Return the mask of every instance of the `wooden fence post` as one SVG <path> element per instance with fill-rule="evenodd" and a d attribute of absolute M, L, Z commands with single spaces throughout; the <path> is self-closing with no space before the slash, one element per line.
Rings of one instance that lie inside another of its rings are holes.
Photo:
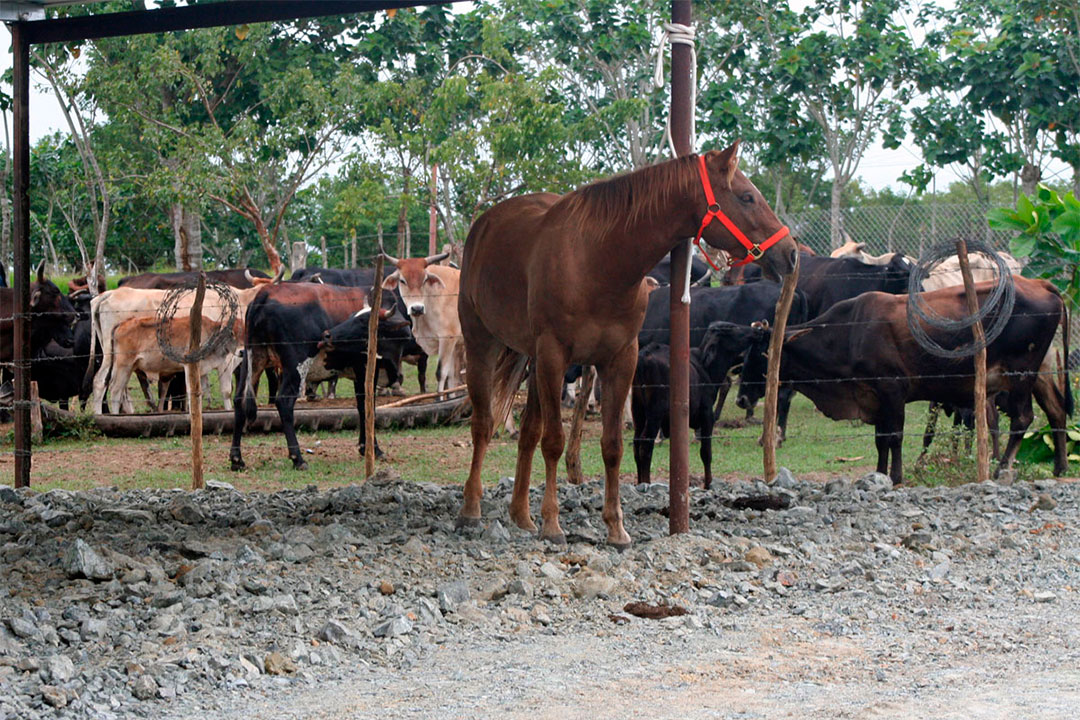
<path fill-rule="evenodd" d="M 290 262 L 291 268 L 293 272 L 306 267 L 308 253 L 306 243 L 301 241 L 292 242 Z"/>
<path fill-rule="evenodd" d="M 31 405 L 30 410 L 31 439 L 32 443 L 41 443 L 43 439 L 43 431 L 42 410 L 38 384 L 35 380 L 30 382 L 30 401 Z"/>
<path fill-rule="evenodd" d="M 377 354 L 377 335 L 382 296 L 383 264 L 383 254 L 378 252 L 375 261 L 375 274 L 374 278 L 372 308 L 369 317 L 368 340 L 365 375 L 363 379 L 365 391 L 364 422 L 366 440 L 365 451 L 365 479 L 370 477 L 374 472 L 375 466 L 375 401 Z"/>
<path fill-rule="evenodd" d="M 799 273 L 800 264 L 797 259 L 793 272 L 784 278 L 775 313 L 773 329 L 768 352 L 768 361 L 762 437 L 761 442 L 763 449 L 763 473 L 765 482 L 771 482 L 777 474 L 776 454 L 778 390 L 780 361 L 788 317 L 793 300 Z"/>
<path fill-rule="evenodd" d="M 205 488 L 203 474 L 203 450 L 202 435 L 203 431 L 202 408 L 202 394 L 199 361 L 185 364 L 185 377 L 187 385 L 189 418 L 192 449 L 192 490 Z M 206 289 L 206 272 L 200 272 L 194 300 L 189 315 L 190 334 L 188 352 L 192 353 L 198 350 L 202 343 L 202 310 Z"/>
<path fill-rule="evenodd" d="M 979 483 L 989 480 L 989 447 L 987 413 L 986 378 L 986 353 L 984 328 L 981 321 L 976 321 L 972 329 L 974 342 L 979 349 L 975 353 L 974 409 L 975 415 L 977 475 Z M 977 314 L 979 309 L 977 294 L 971 273 L 966 243 L 962 238 L 956 241 L 957 254 L 964 284 L 968 311 L 971 316 Z"/>

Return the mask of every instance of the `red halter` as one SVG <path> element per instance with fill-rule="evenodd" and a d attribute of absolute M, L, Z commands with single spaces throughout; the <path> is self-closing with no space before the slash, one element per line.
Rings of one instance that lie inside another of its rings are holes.
<path fill-rule="evenodd" d="M 728 263 L 729 267 L 738 267 L 749 263 L 760 258 L 766 250 L 790 233 L 786 226 L 782 227 L 775 233 L 763 242 L 759 244 L 752 243 L 747 237 L 721 209 L 715 198 L 707 172 L 705 155 L 698 155 L 698 168 L 708 208 L 694 242 L 701 251 L 701 238 L 704 231 L 714 218 L 718 219 L 729 231 L 747 250 L 747 255 L 741 260 L 730 259 Z M 721 272 L 720 268 L 716 266 L 708 255 L 702 251 L 709 265 L 715 270 Z"/>

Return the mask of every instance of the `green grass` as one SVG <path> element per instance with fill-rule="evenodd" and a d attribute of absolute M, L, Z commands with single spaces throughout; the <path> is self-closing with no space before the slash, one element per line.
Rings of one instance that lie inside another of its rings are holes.
<path fill-rule="evenodd" d="M 120 439 L 98 438 L 52 440 L 38 450 L 33 483 L 41 490 L 57 487 L 76 489 L 102 484 L 120 487 L 189 487 L 188 438 Z M 231 437 L 205 437 L 206 477 L 232 482 L 245 491 L 348 484 L 362 481 L 362 460 L 356 452 L 356 432 L 301 432 L 301 448 L 314 448 L 307 472 L 293 471 L 281 433 L 246 435 L 243 446 L 249 468 L 242 473 L 229 473 L 227 459 Z M 792 407 L 786 443 L 777 452 L 778 463 L 801 477 L 821 480 L 834 476 L 856 476 L 873 469 L 876 462 L 871 426 L 828 420 L 818 413 L 807 399 L 797 395 Z M 389 457 L 378 466 L 395 468 L 406 480 L 462 484 L 467 474 L 471 451 L 468 425 L 379 432 L 379 442 Z M 925 423 L 926 403 L 909 405 L 904 448 L 905 476 L 908 483 L 928 485 L 957 484 L 974 480 L 974 462 L 968 457 L 953 457 L 947 436 L 939 434 L 928 463 L 916 468 Z M 722 479 L 761 477 L 760 424 L 738 428 L 717 428 L 713 445 L 713 475 Z M 517 442 L 503 437 L 494 439 L 485 460 L 484 479 L 487 483 L 515 473 Z M 598 418 L 589 417 L 582 449 L 582 464 L 586 477 L 602 478 Z M 655 448 L 652 470 L 653 479 L 667 479 L 669 443 L 665 440 Z M 621 471 L 625 481 L 635 478 L 631 430 L 624 433 L 624 456 Z M 1018 466 L 1022 480 L 1050 477 L 1052 468 L 1048 463 Z M 690 444 L 691 477 L 698 481 L 703 473 L 697 442 Z M 543 483 L 543 459 L 538 449 L 533 460 L 533 483 Z M 726 407 L 722 420 L 742 418 L 743 411 Z M 343 380 L 338 387 L 339 397 L 350 397 L 352 384 Z M 415 370 L 407 369 L 407 385 L 415 385 Z M 565 478 L 565 463 L 560 459 L 559 476 Z M 938 428 L 951 431 L 951 423 L 942 421 Z"/>

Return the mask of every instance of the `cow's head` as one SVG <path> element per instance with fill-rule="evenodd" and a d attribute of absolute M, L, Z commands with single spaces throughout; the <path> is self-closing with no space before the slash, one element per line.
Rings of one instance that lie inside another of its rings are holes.
<path fill-rule="evenodd" d="M 77 318 L 74 308 L 68 298 L 60 292 L 57 286 L 44 275 L 44 259 L 37 266 L 36 281 L 30 284 L 31 350 L 44 347 L 52 340 L 67 349 L 74 345 L 73 326 Z"/>
<path fill-rule="evenodd" d="M 736 403 L 738 407 L 745 409 L 753 408 L 765 393 L 768 364 L 768 351 L 773 332 L 767 321 L 754 322 L 751 326 L 758 331 L 744 354 L 738 393 Z M 790 327 L 785 330 L 784 345 L 812 332 L 813 327 Z"/>
<path fill-rule="evenodd" d="M 901 253 L 895 253 L 893 257 L 888 264 L 884 266 L 885 277 L 882 291 L 894 294 L 907 294 L 911 271 L 911 262 Z"/>
<path fill-rule="evenodd" d="M 701 362 L 715 383 L 720 382 L 727 373 L 742 363 L 747 350 L 754 344 L 758 343 L 766 334 L 768 327 L 767 321 L 757 322 L 749 326 L 736 324 L 724 321 L 715 321 L 709 325 L 701 345 Z"/>
<path fill-rule="evenodd" d="M 398 259 L 383 252 L 386 261 L 396 269 L 383 280 L 383 288 L 387 290 L 398 290 L 402 297 L 406 309 L 410 317 L 418 317 L 424 315 L 427 310 L 428 301 L 435 295 L 446 294 L 446 285 L 437 274 L 431 272 L 428 267 L 446 259 L 450 254 L 446 252 L 422 258 L 412 258 Z"/>

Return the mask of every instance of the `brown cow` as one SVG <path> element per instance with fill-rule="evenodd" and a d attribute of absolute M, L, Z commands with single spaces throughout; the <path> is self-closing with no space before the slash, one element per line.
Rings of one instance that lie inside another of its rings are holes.
<path fill-rule="evenodd" d="M 56 285 L 44 277 L 44 259 L 36 268 L 36 281 L 31 283 L 29 288 L 30 344 L 26 354 L 27 358 L 32 357 L 54 340 L 62 347 L 71 348 L 74 340 L 72 328 L 76 318 L 75 310 L 68 298 L 62 294 Z M 0 288 L 0 364 L 12 363 L 14 357 L 14 290 L 10 288 Z"/>
<path fill-rule="evenodd" d="M 834 420 L 857 419 L 876 425 L 877 471 L 889 474 L 897 485 L 903 480 L 901 456 L 905 403 L 930 400 L 962 407 L 973 406 L 974 362 L 971 357 L 952 361 L 925 352 L 910 333 L 907 317 L 907 296 L 869 292 L 839 303 L 810 322 L 787 329 L 779 378 L 810 398 L 821 412 Z M 1014 276 L 1016 299 L 1014 310 L 1001 334 L 987 348 L 987 397 L 1002 393 L 999 402 L 1011 419 L 1009 442 L 1000 460 L 1001 469 L 1010 469 L 1025 431 L 1033 420 L 1032 395 L 1045 411 L 1054 430 L 1056 476 L 1067 470 L 1065 423 L 1074 403 L 1066 380 L 1064 393 L 1051 379 L 1040 376 L 1040 367 L 1058 327 L 1066 318 L 1062 297 L 1050 282 Z M 752 401 L 764 391 L 765 353 L 771 331 L 766 332 L 760 342 L 748 351 L 740 385 L 740 406 Z M 941 316 L 956 318 L 967 316 L 964 286 L 954 286 L 923 294 L 923 301 Z M 929 330 L 930 337 L 946 348 L 972 342 L 970 330 L 958 335 Z M 981 303 L 994 284 L 986 282 L 976 284 Z"/>
<path fill-rule="evenodd" d="M 151 380 L 184 372 L 184 366 L 169 358 L 162 352 L 157 335 L 157 319 L 153 317 L 137 317 L 120 323 L 113 331 L 112 343 L 113 353 L 112 374 L 109 386 L 109 407 L 111 414 L 119 413 L 122 404 L 125 413 L 133 412 L 129 394 L 125 392 L 131 374 L 139 370 Z M 232 372 L 239 364 L 236 339 L 242 327 L 240 320 L 235 320 L 231 341 L 218 347 L 217 351 L 199 362 L 202 382 L 206 383 L 212 369 L 219 372 L 219 386 L 226 410 L 232 410 Z M 190 336 L 190 319 L 186 316 L 177 316 L 170 322 L 168 332 L 171 344 L 178 349 L 187 348 Z M 204 342 L 221 327 L 219 321 L 203 316 L 201 337 Z M 157 411 L 163 410 L 165 395 L 159 392 Z"/>

